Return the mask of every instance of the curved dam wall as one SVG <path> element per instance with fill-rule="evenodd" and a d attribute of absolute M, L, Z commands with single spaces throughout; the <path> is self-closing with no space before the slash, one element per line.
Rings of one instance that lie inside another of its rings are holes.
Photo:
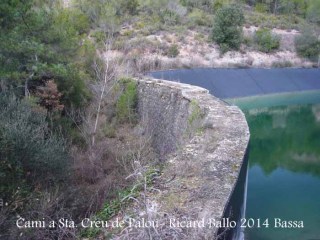
<path fill-rule="evenodd" d="M 180 239 L 216 239 L 219 226 L 215 226 L 214 221 L 220 221 L 223 216 L 237 181 L 249 141 L 249 129 L 244 115 L 238 107 L 229 105 L 208 93 L 210 92 L 203 88 L 186 84 L 148 78 L 137 79 L 138 101 L 138 109 L 143 129 L 150 134 L 154 147 L 158 152 L 165 165 L 161 176 L 158 181 L 161 190 L 148 195 L 148 202 L 153 206 L 152 214 L 147 217 L 160 223 L 161 229 L 155 232 L 156 236 L 165 238 L 172 237 Z M 187 227 L 177 224 L 181 221 L 187 221 L 191 223 L 200 222 L 201 226 L 193 227 Z"/>

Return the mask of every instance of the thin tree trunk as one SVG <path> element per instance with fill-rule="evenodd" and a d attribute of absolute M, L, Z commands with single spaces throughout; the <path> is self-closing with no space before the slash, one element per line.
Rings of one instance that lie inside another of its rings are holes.
<path fill-rule="evenodd" d="M 34 74 L 33 72 L 25 81 L 24 90 L 25 97 L 27 97 L 27 99 L 30 95 L 30 93 L 28 89 L 28 83 L 30 79 L 33 79 L 31 78 L 35 75 Z"/>
<path fill-rule="evenodd" d="M 92 138 L 92 147 L 95 143 L 95 137 L 97 129 L 99 119 L 101 108 L 101 106 L 105 91 L 107 83 L 107 73 L 109 65 L 109 61 L 107 57 L 106 66 L 105 72 L 103 77 L 104 77 L 103 85 L 99 100 L 98 105 L 97 113 L 95 121 L 93 133 Z"/>
<path fill-rule="evenodd" d="M 107 85 L 109 81 L 110 80 L 115 77 L 113 72 L 109 73 L 110 67 L 110 60 L 108 56 L 107 57 L 105 61 L 105 67 L 101 76 L 101 70 L 96 64 L 96 72 L 97 78 L 98 78 L 103 81 L 102 89 L 101 93 L 99 97 L 98 104 L 97 112 L 95 121 L 92 136 L 92 140 L 91 142 L 93 147 L 95 144 L 95 138 L 97 131 L 101 109 L 102 102 L 105 95 L 106 94 L 114 87 L 115 83 L 110 86 L 107 93 L 106 92 Z M 106 39 L 105 46 L 106 52 L 111 49 L 112 37 L 111 35 L 107 40 Z"/>
<path fill-rule="evenodd" d="M 279 1 L 275 0 L 274 5 L 274 15 L 276 15 L 277 7 L 277 2 Z"/>

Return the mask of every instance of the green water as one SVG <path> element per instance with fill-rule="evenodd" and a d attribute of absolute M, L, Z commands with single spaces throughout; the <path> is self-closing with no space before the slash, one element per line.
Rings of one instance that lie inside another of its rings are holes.
<path fill-rule="evenodd" d="M 312 105 L 292 105 L 284 107 L 271 107 L 258 110 L 245 110 L 246 117 L 250 128 L 251 138 L 249 157 L 249 167 L 247 201 L 246 218 L 269 220 L 269 227 L 255 227 L 246 229 L 246 239 L 253 240 L 285 240 L 320 239 L 320 104 L 314 104 Z M 281 220 L 292 220 L 303 221 L 304 228 L 275 228 L 274 218 L 281 218 Z"/>
<path fill-rule="evenodd" d="M 315 90 L 311 91 L 291 92 L 288 93 L 272 94 L 257 96 L 253 96 L 231 99 L 224 99 L 232 105 L 238 105 L 242 110 L 255 109 L 260 109 L 265 107 L 276 106 L 284 106 L 302 104 L 315 104 L 320 103 L 320 90 Z"/>

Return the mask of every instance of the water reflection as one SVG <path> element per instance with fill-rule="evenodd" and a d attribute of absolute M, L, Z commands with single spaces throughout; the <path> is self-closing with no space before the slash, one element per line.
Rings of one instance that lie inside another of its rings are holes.
<path fill-rule="evenodd" d="M 306 106 L 272 107 L 268 109 L 252 110 L 245 111 L 250 128 L 251 136 L 250 166 L 259 165 L 263 170 L 265 174 L 269 174 L 279 167 L 295 172 L 308 173 L 313 175 L 320 176 L 320 105 Z"/>
<path fill-rule="evenodd" d="M 246 218 L 263 219 L 269 219 L 270 224 L 269 228 L 258 228 L 246 229 L 245 235 L 247 240 L 258 240 L 289 239 L 293 240 L 310 239 L 320 239 L 320 190 L 320 104 L 315 105 L 294 106 L 282 107 L 274 107 L 255 110 L 249 110 L 245 111 L 251 134 L 250 145 L 248 186 Z M 280 218 L 283 220 L 298 220 L 304 222 L 304 228 L 291 229 L 281 228 L 274 228 L 274 218 Z"/>
<path fill-rule="evenodd" d="M 314 115 L 317 122 L 320 122 L 320 104 L 316 104 L 318 105 L 313 105 L 312 107 L 312 111 Z"/>

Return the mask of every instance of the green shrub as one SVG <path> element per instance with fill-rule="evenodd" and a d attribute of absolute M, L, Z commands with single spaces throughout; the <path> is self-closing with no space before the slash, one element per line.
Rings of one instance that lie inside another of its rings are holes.
<path fill-rule="evenodd" d="M 46 112 L 42 109 L 38 107 L 32 106 L 26 101 L 21 101 L 12 96 L 7 96 L 2 93 L 0 97 L 0 191 L 3 198 L 9 198 L 26 187 L 31 191 L 33 185 L 44 186 L 50 181 L 54 183 L 64 178 L 68 165 L 68 155 L 65 147 L 66 143 L 62 138 L 54 135 L 49 131 L 46 119 Z"/>
<path fill-rule="evenodd" d="M 179 54 L 179 50 L 177 45 L 176 44 L 172 44 L 169 48 L 166 55 L 172 58 L 174 58 L 178 56 Z"/>
<path fill-rule="evenodd" d="M 268 28 L 292 29 L 299 29 L 301 26 L 301 24 L 305 23 L 305 20 L 295 15 L 276 15 L 264 13 L 254 12 L 246 12 L 246 24 Z"/>
<path fill-rule="evenodd" d="M 127 122 L 132 123 L 136 121 L 136 117 L 137 97 L 137 92 L 136 83 L 130 79 L 125 79 L 121 80 L 124 86 L 124 90 L 120 97 L 119 98 L 116 104 L 116 115 L 118 122 L 123 123 Z"/>
<path fill-rule="evenodd" d="M 257 3 L 255 6 L 255 11 L 261 13 L 266 13 L 268 10 L 268 6 L 266 4 L 262 3 Z"/>
<path fill-rule="evenodd" d="M 279 48 L 280 46 L 280 39 L 277 35 L 273 34 L 272 33 L 270 29 L 262 28 L 255 32 L 254 40 L 257 45 L 258 45 L 258 49 L 263 52 L 268 53 Z"/>
<path fill-rule="evenodd" d="M 320 1 L 318 0 L 310 0 L 309 3 L 309 5 L 307 11 L 307 15 L 306 17 L 309 22 L 320 24 Z"/>
<path fill-rule="evenodd" d="M 160 12 L 159 15 L 161 23 L 165 24 L 170 26 L 178 24 L 180 21 L 180 16 L 175 12 L 168 9 L 165 10 Z"/>
<path fill-rule="evenodd" d="M 203 11 L 199 9 L 193 9 L 193 10 L 188 16 L 190 21 L 192 25 L 205 26 L 211 25 L 212 24 L 207 14 Z"/>
<path fill-rule="evenodd" d="M 91 57 L 96 54 L 95 49 L 89 46 L 89 41 L 84 40 L 83 34 L 89 33 L 90 26 L 88 17 L 79 10 L 72 8 L 60 8 L 53 4 L 46 4 L 45 1 L 40 1 L 33 8 L 33 1 L 25 1 L 22 3 L 18 1 L 12 4 L 12 12 L 5 9 L 1 9 L 1 18 L 0 22 L 5 19 L 7 14 L 15 16 L 11 23 L 7 23 L 5 27 L 1 27 L 0 42 L 0 77 L 2 86 L 6 88 L 13 88 L 22 89 L 21 86 L 28 78 L 28 84 L 31 94 L 35 88 L 41 86 L 49 79 L 53 79 L 58 86 L 59 92 L 63 94 L 62 102 L 68 109 L 71 105 L 74 107 L 83 107 L 89 98 L 85 80 L 93 79 L 90 75 Z M 11 6 L 7 4 L 1 5 L 0 8 Z"/>
<path fill-rule="evenodd" d="M 192 100 L 190 104 L 191 112 L 191 113 L 188 118 L 188 123 L 191 127 L 195 121 L 201 118 L 201 108 L 199 106 L 198 102 L 196 100 Z"/>
<path fill-rule="evenodd" d="M 101 30 L 98 30 L 94 32 L 91 35 L 95 40 L 97 43 L 104 43 L 106 39 L 106 34 L 105 32 Z"/>
<path fill-rule="evenodd" d="M 126 0 L 122 2 L 121 3 L 121 9 L 128 12 L 128 13 L 132 15 L 136 14 L 139 6 L 139 4 L 138 0 Z"/>
<path fill-rule="evenodd" d="M 319 58 L 320 52 L 320 41 L 315 33 L 311 32 L 310 30 L 306 30 L 300 35 L 295 38 L 295 44 L 296 50 L 299 56 L 310 59 L 310 60 L 315 61 Z"/>
<path fill-rule="evenodd" d="M 104 133 L 106 137 L 111 138 L 115 138 L 116 136 L 116 129 L 114 125 L 109 123 L 106 123 L 106 124 L 103 129 L 103 133 Z"/>
<path fill-rule="evenodd" d="M 244 23 L 244 16 L 242 10 L 236 5 L 228 5 L 230 6 L 225 6 L 218 10 L 216 15 L 214 19 L 212 34 L 212 38 L 216 43 L 220 45 L 222 52 L 225 52 L 232 49 L 238 50 L 241 44 L 242 40 L 242 27 Z"/>
<path fill-rule="evenodd" d="M 213 2 L 212 0 L 180 0 L 180 3 L 184 6 L 188 8 L 188 10 L 191 10 L 197 8 L 203 10 L 207 12 L 211 12 L 213 9 Z M 227 0 L 218 0 L 221 1 L 229 1 Z M 216 1 L 216 0 L 214 1 L 215 3 Z"/>
<path fill-rule="evenodd" d="M 253 44 L 253 40 L 251 36 L 245 36 L 243 39 L 243 43 L 249 47 L 251 47 Z"/>
<path fill-rule="evenodd" d="M 225 4 L 224 0 L 217 0 L 213 2 L 213 11 L 216 12 L 224 6 Z"/>
<path fill-rule="evenodd" d="M 277 62 L 273 62 L 272 65 L 273 68 L 289 68 L 293 66 L 292 62 L 288 61 L 275 61 Z"/>

